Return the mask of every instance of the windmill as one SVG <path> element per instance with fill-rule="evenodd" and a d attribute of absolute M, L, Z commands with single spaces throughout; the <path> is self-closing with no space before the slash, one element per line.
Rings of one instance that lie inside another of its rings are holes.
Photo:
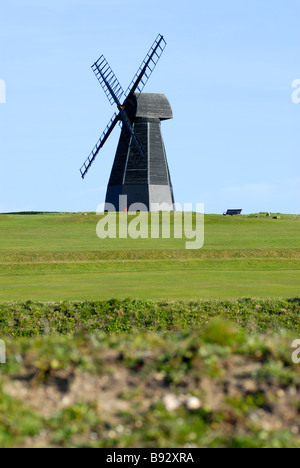
<path fill-rule="evenodd" d="M 122 129 L 107 189 L 105 204 L 105 211 L 112 211 L 112 206 L 117 211 L 129 211 L 132 206 L 137 203 L 144 205 L 148 211 L 156 210 L 158 205 L 164 204 L 164 210 L 173 210 L 174 202 L 173 190 L 167 161 L 165 148 L 161 133 L 161 121 L 173 118 L 171 107 L 166 97 L 162 94 L 156 94 L 142 93 L 144 88 L 159 60 L 166 46 L 166 42 L 162 35 L 158 35 L 130 84 L 125 93 L 108 63 L 103 55 L 93 64 L 92 69 L 101 85 L 111 105 L 117 105 L 117 111 L 111 119 L 102 135 L 80 170 L 83 180 L 94 161 L 115 127 L 119 122 Z"/>

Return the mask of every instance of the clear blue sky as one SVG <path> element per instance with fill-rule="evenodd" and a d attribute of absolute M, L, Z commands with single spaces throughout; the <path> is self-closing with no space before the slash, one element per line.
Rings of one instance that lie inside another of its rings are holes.
<path fill-rule="evenodd" d="M 104 198 L 120 131 L 116 129 L 84 181 L 80 177 L 79 169 L 101 134 L 114 111 L 106 98 L 90 67 L 101 54 L 105 55 L 125 90 L 158 33 L 164 34 L 168 45 L 145 90 L 165 94 L 173 107 L 174 119 L 163 123 L 162 127 L 176 199 L 179 203 L 205 203 L 206 213 L 221 213 L 228 208 L 243 208 L 245 213 L 264 211 L 300 213 L 300 165 L 299 160 L 300 106 L 292 103 L 292 82 L 300 77 L 300 5 L 299 0 L 185 0 L 11 0 L 0 4 L 0 78 L 6 82 L 6 104 L 0 104 L 0 211 L 40 210 L 47 211 L 95 211 Z"/>

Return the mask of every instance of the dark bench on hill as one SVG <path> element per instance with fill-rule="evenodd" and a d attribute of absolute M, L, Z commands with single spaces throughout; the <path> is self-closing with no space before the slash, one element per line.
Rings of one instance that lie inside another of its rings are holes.
<path fill-rule="evenodd" d="M 228 209 L 226 213 L 225 211 L 223 214 L 224 216 L 228 215 L 232 216 L 236 215 L 240 215 L 242 211 L 242 209 Z"/>

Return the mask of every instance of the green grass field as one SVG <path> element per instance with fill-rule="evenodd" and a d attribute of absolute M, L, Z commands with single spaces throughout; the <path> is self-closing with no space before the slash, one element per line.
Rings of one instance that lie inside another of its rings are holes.
<path fill-rule="evenodd" d="M 72 447 L 119 448 L 127 447 L 172 448 L 222 447 L 235 448 L 300 448 L 300 366 L 292 361 L 293 341 L 299 338 L 300 216 L 282 215 L 277 220 L 261 215 L 234 217 L 205 215 L 205 244 L 201 250 L 185 250 L 185 239 L 101 240 L 96 236 L 96 227 L 100 217 L 93 214 L 30 214 L 24 215 L 0 215 L 0 338 L 6 342 L 6 363 L 0 366 L 0 448 Z"/>
<path fill-rule="evenodd" d="M 101 217 L 94 214 L 33 214 L 29 215 L 0 215 L 0 301 L 24 301 L 28 300 L 55 301 L 67 300 L 72 301 L 134 298 L 161 299 L 234 299 L 244 297 L 268 298 L 273 297 L 295 297 L 299 295 L 300 273 L 300 216 L 283 215 L 277 220 L 263 216 L 226 217 L 215 215 L 205 215 L 205 244 L 201 250 L 185 250 L 185 239 L 112 239 L 100 240 L 96 235 L 96 226 Z"/>

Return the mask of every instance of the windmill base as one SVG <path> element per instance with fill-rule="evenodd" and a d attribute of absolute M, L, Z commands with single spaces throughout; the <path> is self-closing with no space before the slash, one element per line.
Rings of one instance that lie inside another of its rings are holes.
<path fill-rule="evenodd" d="M 165 185 L 124 185 L 120 186 L 109 186 L 107 190 L 105 209 L 106 212 L 125 211 L 131 212 L 142 211 L 174 211 L 174 200 L 172 187 Z"/>

